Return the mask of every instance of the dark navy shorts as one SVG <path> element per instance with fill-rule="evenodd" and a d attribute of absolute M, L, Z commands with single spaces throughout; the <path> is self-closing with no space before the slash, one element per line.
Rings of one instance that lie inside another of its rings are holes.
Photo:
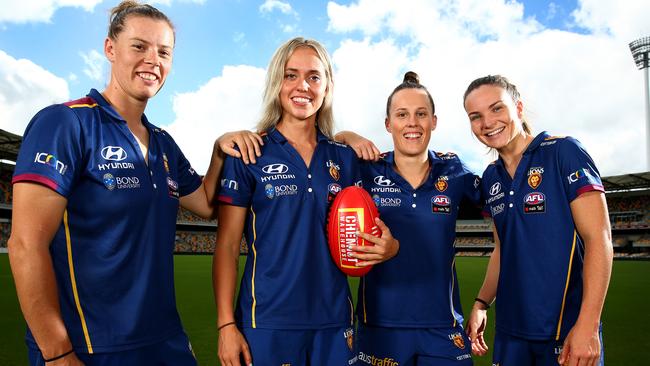
<path fill-rule="evenodd" d="M 557 366 L 559 357 L 561 353 L 564 339 L 558 340 L 529 340 L 513 336 L 497 331 L 495 335 L 493 357 L 493 364 L 498 365 L 527 365 L 548 366 Z M 598 365 L 604 366 L 604 349 L 601 329 L 600 333 L 601 349 L 601 356 Z"/>
<path fill-rule="evenodd" d="M 461 326 L 445 328 L 400 328 L 374 327 L 359 325 L 358 334 L 357 365 L 416 366 L 432 365 L 447 366 L 469 366 L 473 365 L 471 357 L 471 344 L 464 330 Z"/>
<path fill-rule="evenodd" d="M 354 364 L 354 331 L 352 327 L 348 327 L 311 330 L 281 330 L 244 328 L 242 332 L 250 348 L 254 366 L 263 366 L 270 365 L 274 366 L 287 365 L 293 366 L 310 365 L 346 366 Z"/>
<path fill-rule="evenodd" d="M 91 354 L 85 353 L 76 353 L 77 357 L 87 366 L 111 366 L 115 365 L 126 366 L 145 366 L 149 365 L 164 366 L 196 366 L 197 362 L 186 334 L 183 332 L 178 335 L 171 338 L 165 341 L 146 346 L 128 350 L 116 352 L 98 353 Z M 40 350 L 32 343 L 28 341 L 28 354 L 30 365 L 35 366 L 46 366 Z"/>

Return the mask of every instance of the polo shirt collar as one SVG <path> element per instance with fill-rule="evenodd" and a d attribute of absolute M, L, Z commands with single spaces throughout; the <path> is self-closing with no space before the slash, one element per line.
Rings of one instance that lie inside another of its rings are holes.
<path fill-rule="evenodd" d="M 538 134 L 528 146 L 524 152 L 523 155 L 529 155 L 533 153 L 540 145 L 541 143 L 545 141 L 545 139 L 549 137 L 549 135 L 546 131 L 542 131 L 542 132 Z M 505 167 L 502 157 L 501 159 L 500 155 L 496 162 L 497 165 L 505 169 Z"/>
<path fill-rule="evenodd" d="M 125 123 L 127 122 L 123 118 L 103 96 L 103 95 L 94 88 L 93 87 L 87 95 L 89 97 L 96 101 L 99 107 L 107 113 L 114 120 Z M 144 125 L 150 129 L 155 129 L 156 127 L 151 124 L 148 120 L 145 114 L 142 113 L 141 120 Z"/>
<path fill-rule="evenodd" d="M 269 138 L 273 140 L 273 141 L 277 143 L 282 144 L 286 143 L 288 141 L 284 135 L 274 127 L 274 128 L 269 131 L 268 134 Z M 316 127 L 317 137 L 317 143 L 330 140 L 317 128 Z"/>

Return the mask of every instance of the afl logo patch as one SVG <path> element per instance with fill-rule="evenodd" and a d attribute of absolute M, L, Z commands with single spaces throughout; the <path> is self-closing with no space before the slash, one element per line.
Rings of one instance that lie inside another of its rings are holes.
<path fill-rule="evenodd" d="M 109 173 L 107 173 L 102 176 L 103 182 L 107 189 L 112 191 L 116 186 L 116 181 L 113 175 Z"/>
<path fill-rule="evenodd" d="M 332 183 L 328 185 L 328 203 L 333 202 L 333 201 L 335 197 L 342 189 L 342 188 L 339 184 L 335 183 Z"/>
<path fill-rule="evenodd" d="M 438 195 L 431 198 L 432 209 L 432 213 L 442 213 L 447 214 L 451 213 L 451 201 L 449 197 L 444 195 Z"/>
<path fill-rule="evenodd" d="M 546 202 L 545 195 L 540 192 L 531 192 L 524 197 L 524 213 L 544 213 L 545 211 Z"/>

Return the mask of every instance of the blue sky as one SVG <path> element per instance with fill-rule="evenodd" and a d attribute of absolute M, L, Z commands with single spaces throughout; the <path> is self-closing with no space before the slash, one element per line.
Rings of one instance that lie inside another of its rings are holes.
<path fill-rule="evenodd" d="M 577 136 L 586 146 L 605 175 L 645 171 L 642 73 L 635 68 L 626 44 L 641 36 L 650 35 L 650 1 L 627 0 L 624 7 L 614 0 L 553 1 L 455 0 L 360 0 L 356 1 L 226 0 L 167 0 L 153 3 L 176 24 L 177 38 L 172 72 L 161 92 L 150 103 L 146 112 L 152 122 L 168 129 L 200 172 L 207 167 L 212 141 L 224 131 L 253 127 L 258 116 L 265 68 L 274 50 L 292 36 L 301 35 L 321 41 L 333 57 L 335 69 L 335 110 L 339 129 L 351 129 L 373 138 L 383 151 L 391 148 L 390 136 L 382 129 L 386 97 L 408 69 L 418 72 L 436 101 L 439 123 L 430 147 L 439 151 L 455 151 L 478 173 L 491 158 L 472 136 L 461 104 L 462 94 L 469 81 L 489 73 L 503 73 L 519 86 L 535 130 Z M 118 1 L 83 0 L 35 0 L 17 6 L 14 1 L 0 0 L 0 128 L 21 134 L 32 115 L 46 105 L 84 96 L 91 87 L 103 90 L 111 70 L 102 53 L 109 11 Z"/>

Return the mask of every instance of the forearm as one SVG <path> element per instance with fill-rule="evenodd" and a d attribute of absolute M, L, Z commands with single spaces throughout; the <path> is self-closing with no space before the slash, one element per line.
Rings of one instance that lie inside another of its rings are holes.
<path fill-rule="evenodd" d="M 488 303 L 492 303 L 496 297 L 497 288 L 499 275 L 500 257 L 500 251 L 497 246 L 493 251 L 489 261 L 485 276 L 484 281 L 477 295 L 477 297 L 487 302 Z"/>
<path fill-rule="evenodd" d="M 72 346 L 60 312 L 56 280 L 49 252 L 47 245 L 37 248 L 28 249 L 22 240 L 11 238 L 9 242 L 9 260 L 21 309 L 25 319 L 44 357 L 49 358 L 62 354 L 70 350 Z"/>
<path fill-rule="evenodd" d="M 218 242 L 215 248 L 213 263 L 213 286 L 217 311 L 217 323 L 220 325 L 234 321 L 234 315 L 233 308 L 236 283 L 238 272 L 239 250 L 239 245 L 236 246 L 236 250 L 233 249 L 234 245 L 226 245 Z"/>
<path fill-rule="evenodd" d="M 602 238 L 586 243 L 583 272 L 583 294 L 581 307 L 579 316 L 577 321 L 587 326 L 598 328 L 603 307 L 611 275 L 612 266 L 613 252 L 611 242 L 605 234 Z"/>

